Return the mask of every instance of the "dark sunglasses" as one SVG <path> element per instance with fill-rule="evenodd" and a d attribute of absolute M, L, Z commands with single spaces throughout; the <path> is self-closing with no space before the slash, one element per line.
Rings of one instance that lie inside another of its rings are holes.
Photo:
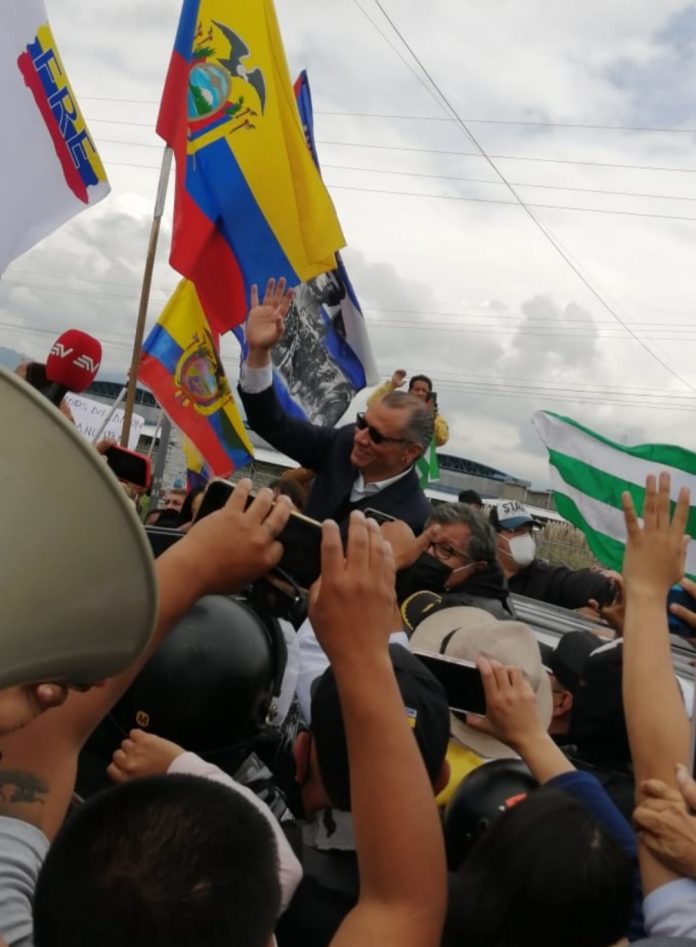
<path fill-rule="evenodd" d="M 370 438 L 374 444 L 379 445 L 385 443 L 404 443 L 408 439 L 402 438 L 395 438 L 386 436 L 367 422 L 363 412 L 358 412 L 356 419 L 356 425 L 359 430 L 367 430 Z"/>

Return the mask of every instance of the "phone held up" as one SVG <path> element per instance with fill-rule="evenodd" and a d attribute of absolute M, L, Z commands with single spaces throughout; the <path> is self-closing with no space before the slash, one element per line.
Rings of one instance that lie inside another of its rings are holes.
<path fill-rule="evenodd" d="M 105 452 L 105 458 L 109 467 L 118 479 L 127 483 L 145 490 L 149 489 L 151 482 L 151 459 L 145 455 L 114 445 Z"/>
<path fill-rule="evenodd" d="M 681 618 L 672 614 L 668 607 L 673 604 L 677 604 L 686 608 L 691 611 L 696 612 L 696 599 L 681 586 L 678 584 L 671 587 L 667 600 L 669 633 L 674 635 L 689 638 L 696 637 L 696 631 Z"/>
<path fill-rule="evenodd" d="M 476 665 L 471 662 L 450 657 L 446 655 L 438 655 L 414 649 L 415 655 L 439 681 L 445 691 L 450 709 L 455 714 L 471 713 L 483 716 L 486 712 L 485 692 L 480 672 Z"/>
<path fill-rule="evenodd" d="M 300 589 L 307 590 L 319 576 L 321 571 L 321 546 L 322 528 L 321 523 L 292 510 L 286 527 L 277 538 L 284 550 L 278 569 L 292 579 Z M 196 519 L 197 521 L 224 506 L 234 489 L 232 484 L 223 480 L 213 480 L 207 487 Z M 249 504 L 254 500 L 250 495 Z"/>

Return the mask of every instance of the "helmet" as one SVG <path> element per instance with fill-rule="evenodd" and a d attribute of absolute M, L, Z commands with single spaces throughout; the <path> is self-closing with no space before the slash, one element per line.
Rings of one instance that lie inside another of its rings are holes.
<path fill-rule="evenodd" d="M 264 724 L 274 693 L 278 693 L 287 657 L 283 636 L 274 619 L 265 620 L 240 600 L 222 596 L 202 597 L 169 634 L 112 711 L 113 720 L 124 734 L 134 727 L 140 727 L 179 744 L 188 750 L 207 755 L 245 741 L 254 736 Z"/>
<path fill-rule="evenodd" d="M 484 763 L 464 778 L 455 791 L 446 807 L 444 819 L 444 830 L 449 870 L 456 870 L 475 843 L 505 811 L 524 799 L 538 784 L 524 763 L 519 759 L 503 758 Z"/>

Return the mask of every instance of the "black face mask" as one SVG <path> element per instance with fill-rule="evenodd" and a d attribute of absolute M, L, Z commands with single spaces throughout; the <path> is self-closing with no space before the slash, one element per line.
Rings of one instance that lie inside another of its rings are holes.
<path fill-rule="evenodd" d="M 421 554 L 417 561 L 411 566 L 399 572 L 396 578 L 396 585 L 397 599 L 399 603 L 405 601 L 410 595 L 420 591 L 432 591 L 438 593 L 444 592 L 447 581 L 451 575 L 453 570 L 434 556 L 426 552 Z"/>

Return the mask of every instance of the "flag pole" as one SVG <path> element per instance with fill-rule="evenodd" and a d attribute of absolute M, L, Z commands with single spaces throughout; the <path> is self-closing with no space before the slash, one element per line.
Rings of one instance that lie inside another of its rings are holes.
<path fill-rule="evenodd" d="M 145 324 L 151 289 L 152 278 L 161 222 L 164 210 L 173 154 L 172 148 L 166 146 L 164 151 L 146 260 L 133 348 L 132 357 L 127 389 L 124 417 L 120 445 L 127 448 L 135 400 L 139 365 L 144 334 Z"/>
<path fill-rule="evenodd" d="M 96 444 L 100 439 L 119 407 L 126 393 L 127 389 L 126 385 L 124 385 L 105 416 L 97 432 L 92 440 Z"/>

